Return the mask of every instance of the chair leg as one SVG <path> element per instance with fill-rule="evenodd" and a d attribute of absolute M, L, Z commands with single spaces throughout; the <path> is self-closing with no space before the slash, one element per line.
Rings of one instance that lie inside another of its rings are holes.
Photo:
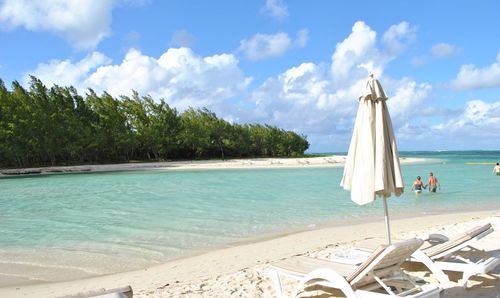
<path fill-rule="evenodd" d="M 471 277 L 475 274 L 474 273 L 473 271 L 464 271 L 463 274 L 462 279 L 461 286 L 466 289 L 467 287 L 467 283 L 470 278 Z"/>
<path fill-rule="evenodd" d="M 439 282 L 439 283 L 444 285 L 449 283 L 450 281 L 447 275 L 439 268 L 435 265 L 435 264 L 426 254 L 419 250 L 416 250 L 412 255 L 416 260 L 424 264 L 434 275 Z"/>
<path fill-rule="evenodd" d="M 276 293 L 276 297 L 281 298 L 285 298 L 288 297 L 284 295 L 282 286 L 281 279 L 277 270 L 273 269 L 269 269 L 269 274 L 273 282 Z"/>

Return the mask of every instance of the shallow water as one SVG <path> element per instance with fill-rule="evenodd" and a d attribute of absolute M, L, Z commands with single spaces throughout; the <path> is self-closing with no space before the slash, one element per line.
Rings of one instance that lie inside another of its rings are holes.
<path fill-rule="evenodd" d="M 344 224 L 354 219 L 383 217 L 381 199 L 370 205 L 358 206 L 350 201 L 349 194 L 339 186 L 343 168 L 311 168 L 305 167 L 294 169 L 263 169 L 176 171 L 161 170 L 53 175 L 33 177 L 0 179 L 0 274 L 0 286 L 39 281 L 69 279 L 140 268 L 212 248 L 227 245 L 260 235 L 308 228 L 327 223 Z M 459 211 L 500 209 L 500 178 L 492 174 L 493 164 L 479 164 L 500 161 L 500 152 L 406 152 L 401 156 L 414 157 L 430 157 L 434 159 L 427 163 L 402 166 L 407 192 L 400 197 L 389 199 L 391 217 Z M 418 196 L 408 191 L 414 179 L 419 174 L 425 181 L 432 170 L 443 186 L 441 192 L 434 194 L 424 193 Z"/>

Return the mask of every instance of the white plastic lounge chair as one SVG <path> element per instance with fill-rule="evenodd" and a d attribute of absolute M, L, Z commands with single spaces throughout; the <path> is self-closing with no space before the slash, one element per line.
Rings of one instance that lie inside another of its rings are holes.
<path fill-rule="evenodd" d="M 490 223 L 474 228 L 458 236 L 451 240 L 446 236 L 439 234 L 430 234 L 425 241 L 431 245 L 420 249 L 411 255 L 410 262 L 419 262 L 425 265 L 434 275 L 439 282 L 444 285 L 449 283 L 450 281 L 444 271 L 462 272 L 462 277 L 460 285 L 466 289 L 469 278 L 478 274 L 487 274 L 500 264 L 500 256 L 495 256 L 474 247 L 473 244 L 494 231 Z M 361 248 L 355 248 L 349 253 L 358 257 L 353 259 L 354 261 L 347 260 L 343 261 L 337 257 L 333 256 L 333 260 L 341 262 L 352 263 L 356 264 L 368 257 L 372 250 Z"/>
<path fill-rule="evenodd" d="M 449 281 L 443 271 L 447 271 L 462 272 L 461 287 L 467 287 L 467 282 L 470 277 L 479 274 L 487 274 L 500 264 L 500 256 L 494 256 L 487 252 L 478 249 L 473 246 L 475 242 L 494 231 L 490 223 L 483 226 L 474 228 L 459 236 L 451 240 L 445 236 L 438 234 L 431 234 L 427 240 L 432 246 L 416 251 L 412 256 L 412 261 L 420 262 L 427 266 L 440 282 L 444 283 Z"/>
<path fill-rule="evenodd" d="M 286 297 L 283 291 L 281 276 L 285 276 L 299 281 L 290 297 L 295 297 L 307 287 L 316 285 L 340 290 L 348 297 L 391 297 L 395 296 L 414 297 L 438 297 L 442 289 L 437 286 L 429 284 L 419 285 L 401 270 L 402 263 L 424 243 L 421 239 L 413 239 L 394 244 L 387 247 L 381 246 L 370 255 L 364 262 L 357 266 L 302 256 L 298 256 L 283 260 L 271 265 L 270 272 L 278 297 Z"/>

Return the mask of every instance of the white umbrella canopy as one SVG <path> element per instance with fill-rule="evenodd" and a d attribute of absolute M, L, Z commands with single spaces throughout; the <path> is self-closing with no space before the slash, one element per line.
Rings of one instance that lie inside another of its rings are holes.
<path fill-rule="evenodd" d="M 360 206 L 374 201 L 376 196 L 383 197 L 384 203 L 385 217 L 389 243 L 391 243 L 389 222 L 386 199 L 393 194 L 400 196 L 404 191 L 404 185 L 401 172 L 397 148 L 391 121 L 386 103 L 387 97 L 380 83 L 370 74 L 359 98 L 359 105 L 351 141 L 344 169 L 343 177 L 340 185 L 345 189 L 351 192 L 351 199 Z"/>

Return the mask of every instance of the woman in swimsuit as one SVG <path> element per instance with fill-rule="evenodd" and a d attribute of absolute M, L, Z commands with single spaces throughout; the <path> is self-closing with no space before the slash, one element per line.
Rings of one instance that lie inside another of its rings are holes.
<path fill-rule="evenodd" d="M 422 192 L 422 188 L 424 188 L 425 190 L 426 187 L 421 180 L 421 177 L 419 176 L 418 175 L 415 181 L 411 187 L 412 192 L 413 191 L 415 191 L 416 194 L 420 194 Z"/>

